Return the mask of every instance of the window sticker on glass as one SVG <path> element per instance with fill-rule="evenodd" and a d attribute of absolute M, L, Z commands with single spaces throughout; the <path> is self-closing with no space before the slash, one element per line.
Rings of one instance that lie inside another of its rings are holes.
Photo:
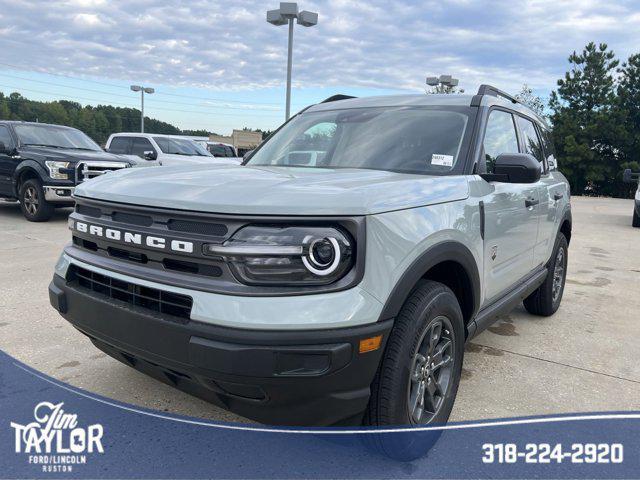
<path fill-rule="evenodd" d="M 450 155 L 438 154 L 432 154 L 431 163 L 433 165 L 444 166 L 449 167 L 453 166 L 453 161 L 454 157 Z"/>

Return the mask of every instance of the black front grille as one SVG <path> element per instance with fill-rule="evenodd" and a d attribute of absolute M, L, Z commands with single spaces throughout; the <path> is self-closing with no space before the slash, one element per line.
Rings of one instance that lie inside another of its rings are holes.
<path fill-rule="evenodd" d="M 165 319 L 185 323 L 189 322 L 193 300 L 188 296 L 142 286 L 129 282 L 120 280 L 79 267 L 75 265 L 70 265 L 67 275 L 67 280 L 71 285 L 75 285 L 83 289 L 91 291 L 101 296 L 123 302 L 135 307 L 161 314 L 166 315 Z"/>
<path fill-rule="evenodd" d="M 206 235 L 217 236 L 221 237 L 227 234 L 228 230 L 227 226 L 223 224 L 217 223 L 197 222 L 172 219 L 168 221 L 167 226 L 169 230 L 176 231 Z"/>
<path fill-rule="evenodd" d="M 102 214 L 101 209 L 94 207 L 89 207 L 91 206 L 77 204 L 76 206 L 76 210 L 77 212 L 87 216 L 99 218 Z"/>
<path fill-rule="evenodd" d="M 117 222 L 122 223 L 130 224 L 138 226 L 151 226 L 153 223 L 153 218 L 149 216 L 132 214 L 128 213 L 118 212 L 112 212 L 112 219 Z"/>

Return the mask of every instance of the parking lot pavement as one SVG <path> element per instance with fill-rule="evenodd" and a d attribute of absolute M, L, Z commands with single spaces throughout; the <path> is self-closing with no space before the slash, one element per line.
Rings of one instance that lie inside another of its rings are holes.
<path fill-rule="evenodd" d="M 632 200 L 573 198 L 574 228 L 569 254 L 569 272 L 562 306 L 552 318 L 531 317 L 522 307 L 503 317 L 469 344 L 466 353 L 462 380 L 452 418 L 456 421 L 487 418 L 590 411 L 640 410 L 640 291 L 640 229 L 631 228 Z M 241 422 L 245 420 L 149 378 L 103 354 L 56 313 L 49 305 L 47 289 L 57 257 L 69 238 L 66 221 L 70 209 L 60 210 L 50 222 L 37 224 L 24 221 L 17 204 L 0 204 L 0 349 L 36 369 L 80 388 L 122 401 L 155 409 L 218 420 Z"/>

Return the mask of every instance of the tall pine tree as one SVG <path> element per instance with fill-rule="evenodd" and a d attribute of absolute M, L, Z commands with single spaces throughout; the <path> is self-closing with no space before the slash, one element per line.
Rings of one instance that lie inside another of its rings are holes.
<path fill-rule="evenodd" d="M 640 171 L 640 54 L 631 55 L 618 71 L 620 76 L 617 90 L 618 96 L 618 107 L 620 110 L 620 116 L 624 124 L 624 134 L 621 138 L 621 151 L 622 161 L 621 168 L 629 168 L 635 171 Z M 635 190 L 635 185 L 629 188 L 629 190 Z"/>
<path fill-rule="evenodd" d="M 617 110 L 614 74 L 619 63 L 614 54 L 605 43 L 597 45 L 591 41 L 580 54 L 574 52 L 569 58 L 572 67 L 558 83 L 557 92 L 552 92 L 550 103 L 552 111 L 551 120 L 554 127 L 554 138 L 561 161 L 560 168 L 569 180 L 573 192 L 578 194 L 621 195 L 623 188 L 620 181 L 621 170 L 619 140 L 625 132 Z"/>

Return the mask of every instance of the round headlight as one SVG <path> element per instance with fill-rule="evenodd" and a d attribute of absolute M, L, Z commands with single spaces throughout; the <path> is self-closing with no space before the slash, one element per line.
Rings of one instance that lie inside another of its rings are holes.
<path fill-rule="evenodd" d="M 303 263 L 308 270 L 312 273 L 319 276 L 324 276 L 332 274 L 340 264 L 341 256 L 340 244 L 334 237 L 326 237 L 312 240 L 309 245 L 308 255 L 302 258 Z"/>
<path fill-rule="evenodd" d="M 313 286 L 328 285 L 340 280 L 354 269 L 356 243 L 349 233 L 338 226 L 274 225 L 247 225 L 239 230 L 223 244 L 203 244 L 203 254 L 218 257 L 229 264 L 233 274 L 240 282 L 249 285 L 281 287 Z"/>
<path fill-rule="evenodd" d="M 335 256 L 336 252 L 333 244 L 326 238 L 314 240 L 314 241 L 311 245 L 309 251 L 310 258 L 314 265 L 321 268 L 325 268 L 331 264 Z"/>

